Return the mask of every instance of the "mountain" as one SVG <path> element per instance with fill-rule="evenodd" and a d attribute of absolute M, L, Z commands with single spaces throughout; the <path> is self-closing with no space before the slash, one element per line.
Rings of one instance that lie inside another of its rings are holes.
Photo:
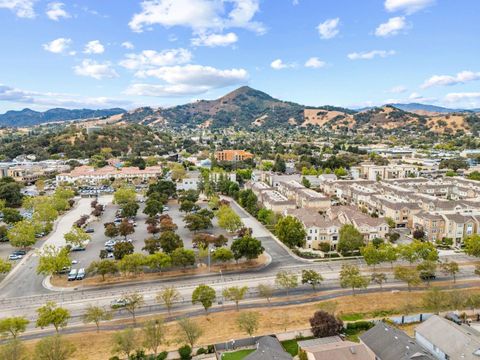
<path fill-rule="evenodd" d="M 474 112 L 477 110 L 454 109 L 448 108 L 432 105 L 418 103 L 396 104 L 390 104 L 390 105 L 402 110 L 410 112 L 436 113 L 446 113 L 469 112 Z"/>
<path fill-rule="evenodd" d="M 168 124 L 172 126 L 201 127 L 209 127 L 214 128 L 234 126 L 246 127 L 257 126 L 274 126 L 301 123 L 303 119 L 303 112 L 304 106 L 295 103 L 278 100 L 263 92 L 245 86 L 237 89 L 216 100 L 201 100 L 196 102 L 164 109 L 141 108 L 123 115 L 121 120 L 139 122 L 145 124 Z M 140 120 L 142 114 L 147 116 Z"/>
<path fill-rule="evenodd" d="M 20 111 L 8 111 L 4 114 L 0 114 L 0 125 L 5 126 L 12 126 L 17 127 L 37 125 L 43 123 L 60 121 L 77 120 L 111 116 L 121 114 L 127 112 L 123 109 L 117 108 L 96 110 L 86 109 L 73 109 L 73 110 L 61 108 L 56 108 L 41 112 L 35 111 L 27 108 Z"/>

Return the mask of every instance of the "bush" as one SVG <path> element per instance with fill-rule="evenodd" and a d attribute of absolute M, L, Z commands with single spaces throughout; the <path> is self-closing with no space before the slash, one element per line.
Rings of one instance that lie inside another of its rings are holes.
<path fill-rule="evenodd" d="M 162 351 L 164 352 L 159 353 L 156 358 L 155 360 L 163 360 L 167 359 L 168 353 L 167 351 Z"/>
<path fill-rule="evenodd" d="M 192 349 L 189 345 L 185 345 L 181 347 L 178 350 L 180 357 L 181 360 L 190 360 L 191 358 Z"/>
<path fill-rule="evenodd" d="M 215 351 L 214 345 L 208 345 L 207 347 L 208 353 L 214 353 Z"/>
<path fill-rule="evenodd" d="M 356 322 L 348 323 L 346 326 L 345 332 L 348 336 L 349 335 L 355 334 L 361 331 L 366 331 L 370 329 L 374 326 L 374 323 L 370 321 L 358 321 Z"/>
<path fill-rule="evenodd" d="M 202 347 L 198 349 L 196 353 L 196 355 L 200 355 L 209 353 L 206 351 L 208 350 Z"/>
<path fill-rule="evenodd" d="M 343 322 L 339 319 L 332 315 L 324 311 L 319 311 L 315 312 L 312 318 L 310 318 L 311 331 L 315 337 L 325 337 L 339 335 L 343 328 Z"/>

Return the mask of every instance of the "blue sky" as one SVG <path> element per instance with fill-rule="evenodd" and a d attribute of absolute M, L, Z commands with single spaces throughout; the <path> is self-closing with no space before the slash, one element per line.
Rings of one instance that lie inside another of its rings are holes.
<path fill-rule="evenodd" d="M 332 105 L 358 107 L 394 102 L 421 102 L 453 107 L 480 107 L 480 21 L 480 0 L 412 0 L 123 0 L 82 1 L 0 0 L 0 112 L 27 107 L 42 110 L 54 107 L 89 108 L 152 106 L 169 106 L 201 99 L 214 99 L 241 85 L 248 85 L 280 98 L 309 105 Z"/>

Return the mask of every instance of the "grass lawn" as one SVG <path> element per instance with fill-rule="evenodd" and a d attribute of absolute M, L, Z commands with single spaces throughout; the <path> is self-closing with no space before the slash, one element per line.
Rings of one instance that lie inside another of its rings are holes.
<path fill-rule="evenodd" d="M 350 314 L 342 314 L 339 316 L 341 320 L 346 321 L 356 321 L 364 319 L 364 314 L 360 313 L 352 313 Z"/>
<path fill-rule="evenodd" d="M 295 339 L 290 340 L 282 341 L 281 343 L 286 351 L 292 355 L 292 356 L 296 356 L 298 353 L 298 347 L 297 340 Z"/>
<path fill-rule="evenodd" d="M 246 350 L 241 350 L 233 352 L 223 353 L 222 356 L 222 360 L 239 360 L 243 359 L 248 355 L 254 351 L 256 350 L 254 349 L 244 349 Z"/>

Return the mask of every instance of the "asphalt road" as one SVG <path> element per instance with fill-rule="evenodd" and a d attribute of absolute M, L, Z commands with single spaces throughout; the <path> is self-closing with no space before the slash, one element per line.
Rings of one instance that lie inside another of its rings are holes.
<path fill-rule="evenodd" d="M 79 318 L 88 304 L 96 304 L 102 306 L 108 306 L 112 300 L 134 291 L 142 293 L 146 301 L 145 312 L 150 313 L 162 310 L 155 300 L 156 293 L 166 285 L 174 285 L 181 293 L 185 309 L 196 309 L 189 301 L 193 289 L 200 284 L 208 284 L 216 290 L 220 300 L 223 287 L 236 285 L 249 287 L 251 297 L 255 297 L 255 288 L 260 282 L 273 284 L 277 271 L 284 269 L 300 275 L 302 269 L 314 269 L 322 274 L 325 279 L 325 287 L 338 287 L 338 274 L 342 265 L 348 262 L 356 264 L 368 271 L 362 260 L 346 260 L 311 263 L 294 257 L 255 219 L 234 203 L 232 207 L 240 216 L 245 225 L 253 229 L 253 235 L 259 238 L 272 260 L 270 264 L 259 269 L 240 272 L 215 273 L 167 279 L 93 288 L 83 288 L 80 280 L 77 288 L 60 291 L 49 291 L 42 286 L 43 279 L 35 273 L 37 257 L 32 256 L 25 259 L 5 282 L 0 285 L 0 300 L 1 316 L 24 315 L 34 321 L 36 309 L 50 299 L 71 310 L 73 316 Z M 108 203 L 106 210 L 100 221 L 91 224 L 95 231 L 86 251 L 73 254 L 79 261 L 78 267 L 85 267 L 90 261 L 98 259 L 99 250 L 104 247 L 103 222 L 112 221 L 117 207 Z M 60 219 L 52 236 L 53 241 L 68 228 L 83 214 L 90 212 L 90 199 L 82 199 L 74 209 Z M 139 210 L 136 232 L 132 236 L 136 239 L 134 242 L 137 249 L 143 248 L 143 241 L 147 236 L 144 215 Z M 186 248 L 190 246 L 192 234 L 183 227 L 182 216 L 172 204 L 170 214 L 179 226 L 178 232 L 184 240 Z M 472 261 L 473 259 L 463 254 L 446 253 L 443 258 L 454 259 L 458 262 Z M 462 276 L 466 278 L 473 275 L 473 265 L 462 269 Z M 300 293 L 309 291 L 308 287 L 304 286 L 295 291 Z M 100 200 L 108 202 L 108 198 Z"/>

